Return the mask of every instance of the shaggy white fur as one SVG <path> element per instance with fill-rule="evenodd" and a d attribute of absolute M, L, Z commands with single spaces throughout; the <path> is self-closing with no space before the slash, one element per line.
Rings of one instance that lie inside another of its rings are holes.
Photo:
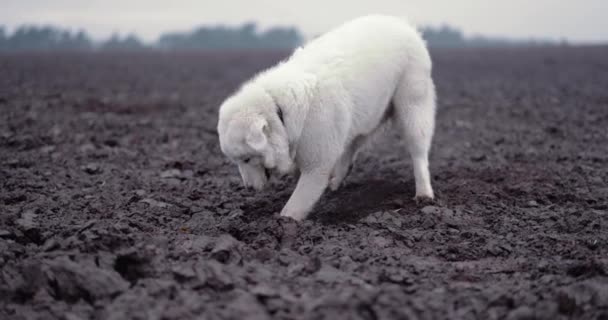
<path fill-rule="evenodd" d="M 289 59 L 259 74 L 243 85 L 239 91 L 227 99 L 220 108 L 218 130 L 222 153 L 237 163 L 245 185 L 260 189 L 267 183 L 269 169 L 285 174 L 299 170 L 300 176 L 295 190 L 280 214 L 300 221 L 307 216 L 326 188 L 337 189 L 349 171 L 358 151 L 380 126 L 390 120 L 399 127 L 411 156 L 416 185 L 416 199 L 434 198 L 428 166 L 428 156 L 434 131 L 435 113 L 435 90 L 431 74 L 432 63 L 426 45 L 415 28 L 400 18 L 380 15 L 370 15 L 347 22 L 296 50 Z"/>

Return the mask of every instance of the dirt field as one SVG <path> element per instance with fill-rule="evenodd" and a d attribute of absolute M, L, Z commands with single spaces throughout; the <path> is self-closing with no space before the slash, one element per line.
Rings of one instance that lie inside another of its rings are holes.
<path fill-rule="evenodd" d="M 341 190 L 326 194 L 309 220 L 299 223 L 277 217 L 294 186 L 293 178 L 277 181 L 261 194 L 243 189 L 236 169 L 221 156 L 215 130 L 218 104 L 250 75 L 282 58 L 285 53 L 199 54 L 72 54 L 0 56 L 0 319 L 554 319 L 608 319 L 608 47 L 585 48 L 452 50 L 433 51 L 439 100 L 438 122 L 431 160 L 431 172 L 438 199 L 434 205 L 418 206 L 413 202 L 414 183 L 410 164 L 397 133 L 391 130 L 361 157 Z"/>

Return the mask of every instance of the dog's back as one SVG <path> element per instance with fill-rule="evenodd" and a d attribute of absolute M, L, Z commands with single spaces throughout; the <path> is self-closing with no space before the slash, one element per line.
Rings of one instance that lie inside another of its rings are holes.
<path fill-rule="evenodd" d="M 328 96 L 320 100 L 331 101 L 350 99 L 344 103 L 351 110 L 342 110 L 344 122 L 350 120 L 351 138 L 374 131 L 387 113 L 393 97 L 406 72 L 410 78 L 426 78 L 430 76 L 431 68 L 431 60 L 425 44 L 417 30 L 404 19 L 381 15 L 369 15 L 347 22 L 312 41 L 296 51 L 287 63 L 315 75 L 318 81 L 319 94 Z M 333 88 L 326 93 L 322 88 Z M 345 92 L 339 92 L 342 87 Z"/>

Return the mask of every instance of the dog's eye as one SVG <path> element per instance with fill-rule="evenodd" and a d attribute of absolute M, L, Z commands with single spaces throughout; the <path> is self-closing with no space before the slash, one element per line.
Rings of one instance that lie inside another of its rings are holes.
<path fill-rule="evenodd" d="M 249 156 L 248 158 L 244 158 L 243 161 L 245 163 L 249 163 L 251 159 Z"/>

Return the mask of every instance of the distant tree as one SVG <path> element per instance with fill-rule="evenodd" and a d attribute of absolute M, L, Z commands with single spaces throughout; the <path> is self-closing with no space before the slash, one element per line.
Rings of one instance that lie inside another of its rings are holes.
<path fill-rule="evenodd" d="M 302 43 L 303 39 L 299 32 L 294 28 L 280 28 L 276 27 L 268 30 L 262 34 L 261 38 L 266 47 L 277 48 L 292 48 L 296 47 Z"/>
<path fill-rule="evenodd" d="M 257 41 L 258 36 L 257 33 L 257 25 L 253 22 L 250 22 L 243 24 L 238 31 L 238 40 L 241 44 L 245 44 L 251 46 L 256 46 L 254 45 Z"/>
<path fill-rule="evenodd" d="M 511 46 L 516 45 L 519 43 L 505 38 L 491 38 L 479 35 L 474 36 L 467 39 L 467 45 L 475 47 L 482 47 Z"/>
<path fill-rule="evenodd" d="M 5 48 L 7 39 L 5 31 L 5 28 L 0 26 L 0 50 L 3 50 Z"/>
<path fill-rule="evenodd" d="M 462 32 L 458 29 L 446 25 L 442 25 L 440 28 L 426 27 L 421 28 L 421 32 L 424 39 L 428 42 L 429 46 L 440 47 L 453 47 L 464 46 L 466 42 Z"/>
<path fill-rule="evenodd" d="M 295 47 L 301 43 L 303 38 L 297 29 L 276 27 L 260 34 L 257 30 L 257 25 L 252 22 L 248 22 L 239 27 L 233 28 L 225 26 L 202 26 L 190 32 L 182 33 L 168 33 L 161 35 L 157 43 L 158 47 L 165 49 L 235 49 L 268 48 L 291 48 Z"/>
<path fill-rule="evenodd" d="M 9 36 L 2 31 L 0 37 L 0 49 L 5 50 L 19 50 L 38 51 L 61 50 L 78 50 L 89 49 L 93 46 L 90 38 L 82 30 L 73 35 L 69 30 L 64 30 L 50 26 L 43 26 L 25 25 L 17 28 L 13 34 Z"/>
<path fill-rule="evenodd" d="M 167 33 L 160 36 L 158 41 L 157 42 L 157 46 L 164 49 L 179 48 L 183 48 L 184 46 L 186 35 L 178 33 Z"/>
<path fill-rule="evenodd" d="M 17 29 L 9 39 L 9 48 L 15 50 L 47 50 L 52 48 L 53 44 L 57 42 L 59 35 L 57 31 L 51 27 L 45 26 L 40 27 L 36 26 L 25 25 L 17 28 Z"/>
<path fill-rule="evenodd" d="M 115 33 L 111 37 L 111 38 L 101 44 L 100 49 L 105 50 L 141 50 L 146 48 L 142 41 L 134 34 L 130 34 L 123 38 L 119 35 Z"/>
<path fill-rule="evenodd" d="M 445 25 L 438 28 L 428 27 L 421 28 L 421 32 L 423 37 L 427 42 L 430 47 L 495 47 L 518 46 L 552 45 L 557 44 L 553 41 L 547 40 L 527 39 L 529 40 L 519 39 L 514 39 L 476 35 L 471 37 L 465 37 L 459 29 Z"/>
<path fill-rule="evenodd" d="M 70 33 L 70 37 L 67 40 L 65 44 L 66 47 L 70 49 L 85 49 L 87 50 L 92 48 L 93 46 L 93 42 L 85 32 L 84 30 L 79 30 L 76 34 L 72 35 Z"/>

